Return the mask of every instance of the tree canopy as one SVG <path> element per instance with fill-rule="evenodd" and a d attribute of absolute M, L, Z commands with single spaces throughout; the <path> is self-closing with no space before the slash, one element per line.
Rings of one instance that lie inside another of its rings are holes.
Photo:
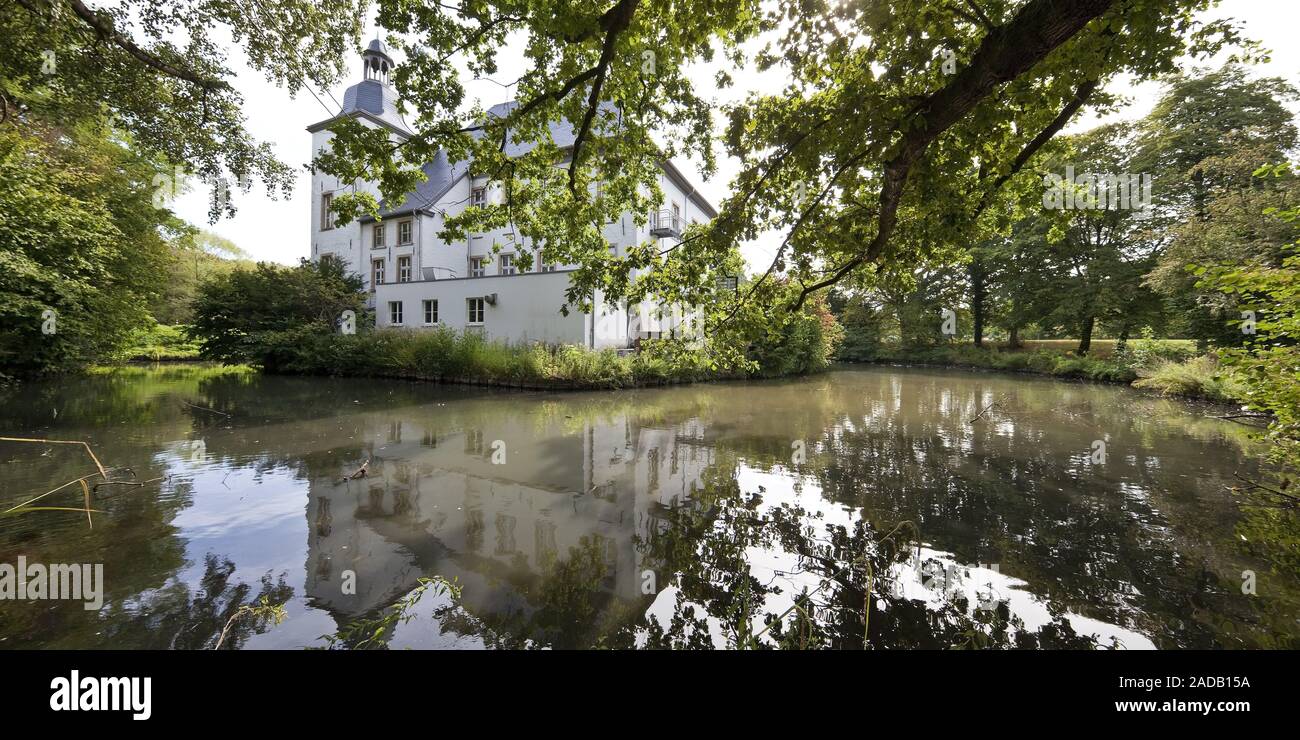
<path fill-rule="evenodd" d="M 332 151 L 317 164 L 343 180 L 377 180 L 385 199 L 398 199 L 419 181 L 417 167 L 443 148 L 454 158 L 473 157 L 476 168 L 504 184 L 505 203 L 470 209 L 447 223 L 448 235 L 513 223 L 522 234 L 559 252 L 550 259 L 578 263 L 569 299 L 581 302 L 599 288 L 614 299 L 652 294 L 712 306 L 714 323 L 735 325 L 730 319 L 770 320 L 771 314 L 748 306 L 797 305 L 815 291 L 892 262 L 910 262 L 966 242 L 981 209 L 1087 103 L 1104 106 L 1114 102 L 1098 90 L 1119 73 L 1145 79 L 1173 72 L 1179 56 L 1211 52 L 1242 40 L 1229 22 L 1200 23 L 1195 16 L 1207 0 L 1008 0 L 982 2 L 806 2 L 776 6 L 744 0 L 541 4 L 503 0 L 431 7 L 405 0 L 379 0 L 379 24 L 390 31 L 388 41 L 407 56 L 393 77 L 401 100 L 416 110 L 414 137 L 395 145 L 385 132 L 354 123 L 338 125 Z M 790 80 L 784 89 L 751 96 L 724 111 L 723 149 L 743 166 L 717 219 L 666 249 L 651 241 L 618 258 L 607 254 L 600 227 L 622 211 L 644 214 L 658 201 L 657 164 L 664 157 L 692 155 L 712 174 L 711 103 L 700 96 L 687 68 L 723 57 L 716 79 L 726 87 L 737 69 L 784 67 Z M 702 276 L 740 243 L 774 229 L 786 232 L 768 271 L 734 300 L 712 294 Z M 479 77 L 496 74 L 499 50 L 508 42 L 525 50 L 526 68 L 510 85 L 520 103 L 501 116 L 469 107 L 457 73 L 462 64 Z M 548 123 L 569 120 L 578 132 L 571 152 L 549 144 Z M 373 198 L 361 194 L 334 200 L 345 218 L 377 208 Z M 524 156 L 506 156 L 510 140 L 540 142 Z"/>

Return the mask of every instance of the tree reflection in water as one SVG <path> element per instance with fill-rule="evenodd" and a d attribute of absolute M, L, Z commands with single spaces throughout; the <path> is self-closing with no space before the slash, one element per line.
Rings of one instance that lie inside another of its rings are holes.
<path fill-rule="evenodd" d="M 0 639 L 4 647 L 206 647 L 242 604 L 292 599 L 291 618 L 255 644 L 299 648 L 354 620 L 374 618 L 410 593 L 420 577 L 443 576 L 463 584 L 463 600 L 422 604 L 419 618 L 394 630 L 393 645 L 529 648 L 739 648 L 1294 647 L 1300 591 L 1295 512 L 1244 506 L 1226 491 L 1236 475 L 1255 472 L 1239 429 L 1179 405 L 1119 389 L 981 374 L 882 369 L 842 371 L 796 381 L 708 385 L 613 394 L 518 394 L 395 383 L 266 377 L 190 368 L 113 375 L 0 395 L 0 415 L 15 435 L 86 439 L 115 464 L 130 465 L 143 479 L 167 475 L 168 485 L 104 498 L 93 531 L 76 517 L 11 520 L 0 532 L 0 561 L 104 562 L 109 586 L 103 613 L 83 612 L 79 604 L 15 605 L 0 612 Z M 10 500 L 82 474 L 79 459 L 0 447 Z M 1089 444 L 1103 435 L 1112 454 L 1104 467 L 1088 462 Z M 509 444 L 509 465 L 494 465 L 490 452 L 498 439 Z M 239 648 L 259 629 L 239 624 L 227 645 Z M 1258 574 L 1259 594 L 1242 595 L 1241 574 Z M 366 460 L 373 461 L 365 479 L 341 480 Z M 792 440 L 807 450 L 806 460 L 791 460 Z M 356 576 L 357 592 L 342 591 L 348 570 Z M 258 577 L 289 568 L 287 581 Z"/>

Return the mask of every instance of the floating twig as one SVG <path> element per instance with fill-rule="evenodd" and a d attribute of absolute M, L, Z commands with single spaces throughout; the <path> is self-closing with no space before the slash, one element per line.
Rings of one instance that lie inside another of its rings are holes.
<path fill-rule="evenodd" d="M 209 407 L 201 406 L 197 405 L 181 400 L 181 403 L 192 408 L 209 412 L 230 418 L 231 414 L 213 409 Z"/>
<path fill-rule="evenodd" d="M 992 401 L 974 417 L 969 420 L 967 424 L 972 424 L 979 420 L 1000 401 L 1004 399 L 1001 396 Z"/>

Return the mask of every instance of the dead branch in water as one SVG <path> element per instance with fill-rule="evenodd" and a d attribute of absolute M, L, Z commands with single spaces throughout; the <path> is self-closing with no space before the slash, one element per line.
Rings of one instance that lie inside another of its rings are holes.
<path fill-rule="evenodd" d="M 83 441 L 58 440 L 25 438 L 0 437 L 0 441 L 52 444 L 61 444 L 82 445 L 96 466 L 101 476 L 107 480 L 108 478 L 106 470 L 94 453 L 92 449 L 88 443 Z"/>
<path fill-rule="evenodd" d="M 1267 413 L 1252 412 L 1250 413 L 1245 413 L 1218 415 L 1207 415 L 1207 417 L 1217 419 L 1230 421 L 1254 428 L 1267 428 L 1268 422 L 1272 419 L 1272 415 Z"/>
<path fill-rule="evenodd" d="M 1246 484 L 1245 488 L 1232 488 L 1228 490 L 1246 495 L 1254 494 L 1256 498 L 1263 498 L 1267 503 L 1252 503 L 1252 505 L 1276 508 L 1291 508 L 1300 507 L 1300 496 L 1285 490 L 1289 485 L 1291 481 L 1283 481 L 1280 487 L 1275 488 L 1245 477 L 1238 473 L 1234 473 L 1234 478 Z"/>
<path fill-rule="evenodd" d="M 1000 396 L 990 403 L 974 417 L 969 420 L 967 424 L 972 424 L 979 420 L 998 403 L 1004 399 Z"/>
<path fill-rule="evenodd" d="M 0 513 L 0 516 L 37 511 L 81 511 L 86 514 L 88 525 L 93 530 L 92 513 L 103 513 L 90 507 L 92 494 L 98 491 L 100 486 L 109 485 L 123 485 L 137 487 L 162 479 L 158 478 L 148 481 L 140 482 L 124 480 L 112 480 L 109 476 L 109 472 L 125 470 L 133 479 L 136 475 L 131 469 L 123 467 L 105 468 L 88 443 L 83 441 L 30 438 L 0 437 L 0 441 L 45 444 L 79 445 L 83 447 L 97 468 L 97 472 L 74 479 L 8 509 Z M 63 507 L 34 507 L 29 505 L 44 498 L 74 485 L 80 485 L 83 493 L 83 508 Z M 92 487 L 87 481 L 98 476 L 103 479 Z"/>
<path fill-rule="evenodd" d="M 365 462 L 353 472 L 343 477 L 344 481 L 357 479 L 367 477 L 368 473 L 368 467 L 372 459 L 368 458 Z"/>

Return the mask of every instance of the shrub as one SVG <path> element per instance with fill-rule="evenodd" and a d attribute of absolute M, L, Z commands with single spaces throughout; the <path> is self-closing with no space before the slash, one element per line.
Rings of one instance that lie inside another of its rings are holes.
<path fill-rule="evenodd" d="M 1133 383 L 1134 387 L 1156 390 L 1163 394 L 1197 397 L 1226 402 L 1244 398 L 1245 388 L 1230 372 L 1225 372 L 1212 356 L 1200 356 L 1181 362 L 1164 362 L 1145 372 L 1143 377 Z"/>

